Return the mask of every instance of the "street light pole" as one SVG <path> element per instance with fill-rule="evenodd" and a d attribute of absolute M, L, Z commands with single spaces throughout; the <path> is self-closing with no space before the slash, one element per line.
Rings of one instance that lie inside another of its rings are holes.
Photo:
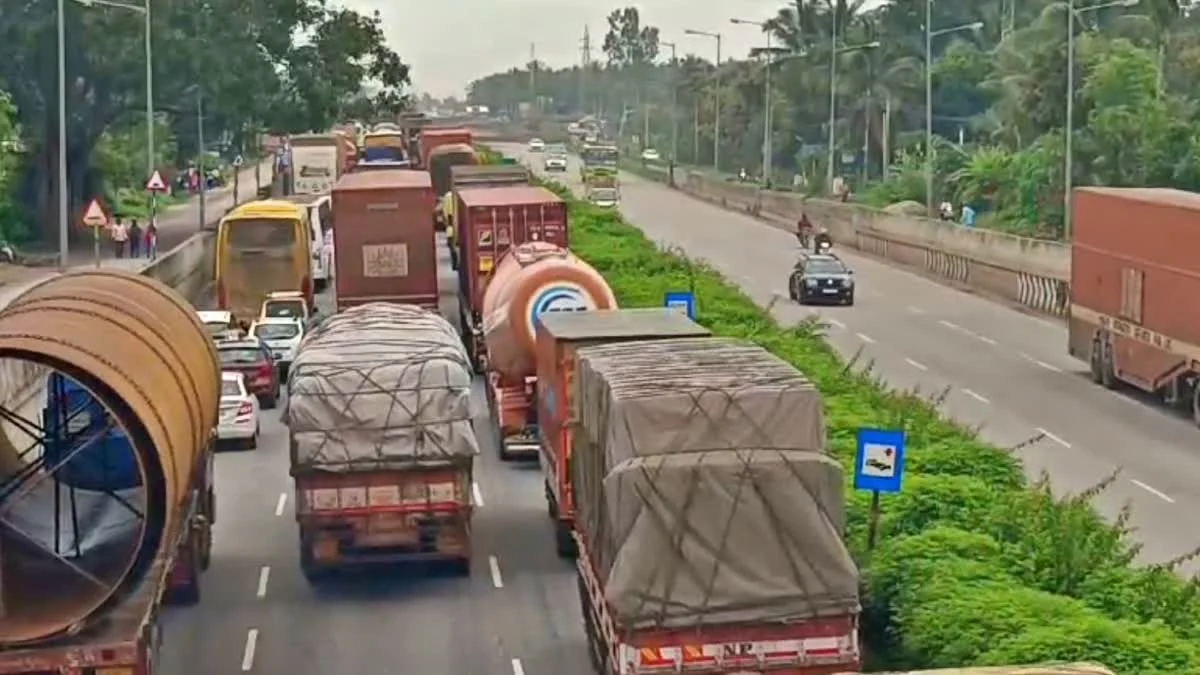
<path fill-rule="evenodd" d="M 734 24 L 759 26 L 766 35 L 766 47 L 764 51 L 764 108 L 762 154 L 762 179 L 765 184 L 769 183 L 773 170 L 773 136 L 772 132 L 773 128 L 771 97 L 772 90 L 771 77 L 771 69 L 773 52 L 771 40 L 772 36 L 767 22 L 746 20 L 734 18 L 729 21 Z"/>
<path fill-rule="evenodd" d="M 672 74 L 671 79 L 672 94 L 671 133 L 671 160 L 672 164 L 677 163 L 678 159 L 677 155 L 678 143 L 678 124 L 679 120 L 678 101 L 678 84 L 677 77 L 678 73 L 677 46 L 675 42 L 660 42 L 659 45 L 669 47 L 671 51 Z"/>
<path fill-rule="evenodd" d="M 835 4 L 831 14 L 830 71 L 830 93 L 827 138 L 827 170 L 825 191 L 829 193 L 833 189 L 834 175 L 835 143 L 836 108 L 837 66 L 837 55 L 838 27 L 837 4 Z"/>
<path fill-rule="evenodd" d="M 196 94 L 197 131 L 199 151 L 197 157 L 197 167 L 199 191 L 198 202 L 199 228 L 203 230 L 207 226 L 206 209 L 206 198 L 207 178 L 204 166 L 205 152 L 204 129 L 203 95 L 201 89 L 197 87 Z"/>
<path fill-rule="evenodd" d="M 59 251 L 58 269 L 65 272 L 68 266 L 69 247 L 68 206 L 69 188 L 67 166 L 66 74 L 65 35 L 65 0 L 57 0 L 57 61 L 58 89 L 57 93 L 58 121 L 58 165 Z"/>
<path fill-rule="evenodd" d="M 716 43 L 716 56 L 714 100 L 714 133 L 713 166 L 716 171 L 720 171 L 719 157 L 721 134 L 721 93 L 720 89 L 721 81 L 720 75 L 722 35 L 718 32 L 711 32 L 687 29 L 684 34 L 708 37 L 715 39 Z"/>
<path fill-rule="evenodd" d="M 1064 152 L 1064 239 L 1070 240 L 1073 224 L 1072 192 L 1073 188 L 1073 128 L 1075 77 L 1075 42 L 1074 35 L 1076 14 L 1086 13 L 1113 7 L 1132 7 L 1138 4 L 1140 0 L 1117 0 L 1076 9 L 1075 0 L 1067 0 L 1068 23 L 1067 28 L 1067 74 Z"/>
<path fill-rule="evenodd" d="M 935 217 L 934 180 L 934 155 L 932 125 L 933 112 L 932 89 L 932 38 L 951 33 L 970 30 L 979 30 L 985 25 L 982 21 L 950 27 L 936 31 L 932 30 L 932 14 L 933 0 L 926 0 L 925 31 L 925 94 L 926 100 L 925 113 L 925 148 L 924 169 L 926 189 L 927 216 Z"/>

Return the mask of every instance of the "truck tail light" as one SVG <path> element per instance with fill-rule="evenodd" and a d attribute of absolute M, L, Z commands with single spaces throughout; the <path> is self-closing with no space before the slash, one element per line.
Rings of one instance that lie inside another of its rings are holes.
<path fill-rule="evenodd" d="M 241 403 L 235 415 L 239 417 L 250 415 L 253 411 L 253 405 L 248 401 L 246 401 Z"/>
<path fill-rule="evenodd" d="M 256 374 L 256 379 L 263 381 L 270 381 L 273 374 L 273 366 L 269 363 L 264 363 L 258 367 Z"/>

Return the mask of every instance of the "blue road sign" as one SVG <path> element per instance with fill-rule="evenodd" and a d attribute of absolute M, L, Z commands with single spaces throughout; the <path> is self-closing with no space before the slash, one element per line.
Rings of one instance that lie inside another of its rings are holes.
<path fill-rule="evenodd" d="M 902 430 L 886 430 L 862 428 L 857 431 L 857 447 L 854 483 L 856 489 L 886 493 L 900 493 L 904 470 L 905 434 Z"/>
<path fill-rule="evenodd" d="M 695 320 L 695 299 L 693 293 L 686 291 L 670 291 L 665 294 L 664 299 L 664 304 L 666 308 L 680 311 L 686 314 L 689 319 Z"/>

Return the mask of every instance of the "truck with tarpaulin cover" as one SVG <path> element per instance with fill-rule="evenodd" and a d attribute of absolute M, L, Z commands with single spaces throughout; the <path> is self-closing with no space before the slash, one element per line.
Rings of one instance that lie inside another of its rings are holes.
<path fill-rule="evenodd" d="M 679 337 L 703 337 L 711 335 L 710 331 L 696 323 L 680 312 L 663 308 L 639 308 L 602 311 L 545 313 L 540 317 L 536 329 L 537 394 L 540 459 L 548 508 L 554 523 L 556 552 L 563 557 L 573 557 L 576 552 L 573 532 L 575 509 L 570 474 L 575 403 L 572 392 L 575 379 L 576 351 L 582 347 L 640 340 Z"/>
<path fill-rule="evenodd" d="M 164 284 L 132 273 L 98 269 L 69 273 L 40 284 L 14 299 L 0 321 L 0 349 L 13 356 L 14 339 L 24 343 L 24 362 L 32 366 L 53 350 L 57 370 L 48 369 L 45 399 L 29 398 L 30 409 L 7 410 L 4 434 L 0 436 L 0 461 L 5 467 L 30 469 L 5 477 L 0 492 L 0 509 L 22 529 L 0 533 L 4 567 L 0 587 L 0 673 L 19 675 L 58 673 L 164 674 L 158 655 L 165 627 L 160 621 L 164 603 L 196 604 L 201 600 L 201 575 L 211 564 L 214 505 L 213 441 L 220 408 L 221 373 L 213 342 L 189 304 Z M 43 449 L 38 464 L 19 457 L 30 442 Z"/>
<path fill-rule="evenodd" d="M 465 144 L 445 144 L 437 147 L 429 153 L 428 171 L 430 175 L 435 197 L 437 201 L 431 215 L 436 231 L 445 231 L 448 223 L 440 206 L 443 197 L 453 189 L 452 176 L 452 169 L 457 166 L 471 166 L 481 164 L 481 158 L 471 145 Z"/>
<path fill-rule="evenodd" d="M 447 244 L 449 249 L 451 268 L 457 271 L 459 262 L 457 213 L 456 209 L 457 199 L 456 190 L 471 187 L 490 187 L 512 185 L 528 185 L 530 181 L 530 172 L 524 167 L 513 164 L 490 165 L 489 164 L 451 166 L 451 190 L 442 196 L 439 207 L 443 218 L 447 224 Z"/>
<path fill-rule="evenodd" d="M 443 565 L 458 574 L 470 574 L 473 461 L 478 451 L 470 404 L 473 375 L 467 355 L 454 328 L 440 314 L 410 305 L 371 303 L 344 310 L 328 318 L 306 336 L 291 367 L 288 400 L 282 417 L 289 430 L 290 474 L 294 481 L 301 569 L 310 580 L 348 566 L 383 563 L 430 562 Z"/>
<path fill-rule="evenodd" d="M 595 671 L 603 675 L 639 675 L 652 673 L 822 675 L 859 671 L 860 573 L 845 544 L 845 479 L 840 463 L 825 451 L 826 433 L 821 397 L 814 384 L 789 364 L 756 345 L 733 339 L 709 337 L 629 342 L 578 348 L 574 388 L 573 451 L 570 469 L 576 507 L 577 571 L 585 631 Z"/>

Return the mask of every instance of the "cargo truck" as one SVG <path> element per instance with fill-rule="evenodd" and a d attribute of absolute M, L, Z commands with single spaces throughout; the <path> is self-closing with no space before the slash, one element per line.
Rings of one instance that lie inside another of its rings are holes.
<path fill-rule="evenodd" d="M 458 127 L 451 128 L 425 127 L 419 133 L 418 141 L 420 148 L 421 168 L 431 168 L 430 159 L 434 150 L 443 145 L 473 145 L 473 135 L 469 129 Z"/>
<path fill-rule="evenodd" d="M 413 304 L 436 310 L 438 306 L 438 281 L 436 237 L 429 214 L 433 205 L 432 185 L 428 173 L 408 170 L 382 170 L 348 173 L 334 186 L 332 201 L 336 305 L 339 310 L 354 305 L 381 301 Z"/>
<path fill-rule="evenodd" d="M 456 166 L 468 166 L 479 165 L 481 161 L 479 156 L 471 146 L 466 144 L 445 144 L 437 147 L 429 153 L 427 168 L 431 177 L 435 197 L 438 201 L 432 213 L 436 231 L 445 231 L 448 224 L 443 211 L 440 207 L 441 199 L 452 190 L 452 169 Z"/>
<path fill-rule="evenodd" d="M 372 303 L 353 307 L 328 318 L 304 339 L 291 369 L 289 398 L 283 416 L 290 438 L 290 475 L 294 479 L 301 570 L 313 582 L 325 573 L 350 566 L 386 563 L 424 562 L 443 565 L 460 574 L 469 574 L 471 552 L 472 478 L 473 460 L 478 451 L 470 407 L 472 374 L 466 353 L 454 328 L 438 314 L 410 305 Z"/>
<path fill-rule="evenodd" d="M 0 534 L 5 574 L 0 587 L 0 673 L 31 675 L 54 673 L 153 675 L 160 671 L 157 655 L 161 640 L 160 611 L 164 601 L 194 604 L 200 600 L 200 576 L 211 561 L 213 521 L 213 441 L 220 395 L 220 370 L 211 340 L 187 303 L 159 282 L 127 273 L 97 270 L 65 275 L 41 284 L 13 301 L 0 326 L 0 349 L 12 352 L 14 335 L 26 344 L 29 358 L 41 361 L 52 344 L 54 357 L 66 370 L 49 374 L 40 425 L 23 427 L 43 448 L 41 461 L 0 482 L 0 508 L 13 518 Z M 24 444 L 10 428 L 0 443 L 0 462 L 11 468 Z M 24 531 L 17 537 L 13 522 L 21 523 Z"/>
<path fill-rule="evenodd" d="M 288 194 L 299 195 L 321 195 L 329 193 L 345 167 L 347 160 L 347 149 L 339 134 L 308 134 L 294 136 L 290 138 L 292 184 Z"/>
<path fill-rule="evenodd" d="M 484 291 L 500 259 L 510 248 L 532 240 L 547 242 L 565 248 L 568 243 L 567 205 L 557 195 L 542 187 L 513 185 L 501 187 L 485 187 L 471 186 L 456 190 L 456 238 L 458 246 L 458 267 L 460 324 L 465 345 L 478 372 L 483 372 L 486 351 L 482 332 Z"/>
<path fill-rule="evenodd" d="M 576 554 L 573 530 L 575 510 L 570 474 L 573 430 L 571 420 L 577 418 L 574 390 L 576 353 L 579 348 L 595 345 L 658 338 L 710 336 L 710 332 L 681 313 L 672 310 L 639 308 L 602 311 L 548 313 L 541 316 L 536 328 L 537 387 L 540 460 L 549 515 L 554 525 L 556 551 L 562 557 L 572 557 Z"/>
<path fill-rule="evenodd" d="M 457 234 L 458 230 L 455 206 L 457 202 L 456 190 L 471 187 L 493 187 L 511 185 L 528 185 L 530 180 L 530 173 L 526 168 L 515 165 L 459 165 L 450 167 L 451 181 L 451 190 L 440 199 L 440 206 L 442 217 L 447 224 L 446 235 L 452 270 L 458 270 L 459 256 Z"/>
<path fill-rule="evenodd" d="M 1171 189 L 1087 187 L 1074 190 L 1074 225 L 1071 244 L 1071 274 L 1068 328 L 1069 353 L 1088 363 L 1092 380 L 1110 389 L 1125 385 L 1158 396 L 1167 405 L 1185 411 L 1200 426 L 1200 316 L 1185 310 L 1200 293 L 1200 260 L 1193 254 L 1200 244 L 1200 194 Z"/>
<path fill-rule="evenodd" d="M 840 464 L 826 452 L 821 398 L 815 386 L 793 367 L 755 345 L 724 338 L 680 338 L 583 347 L 576 350 L 576 395 L 571 479 L 577 511 L 575 530 L 579 594 L 592 665 L 600 675 L 640 675 L 649 673 L 823 675 L 859 671 L 859 572 L 844 543 L 844 477 Z"/>

